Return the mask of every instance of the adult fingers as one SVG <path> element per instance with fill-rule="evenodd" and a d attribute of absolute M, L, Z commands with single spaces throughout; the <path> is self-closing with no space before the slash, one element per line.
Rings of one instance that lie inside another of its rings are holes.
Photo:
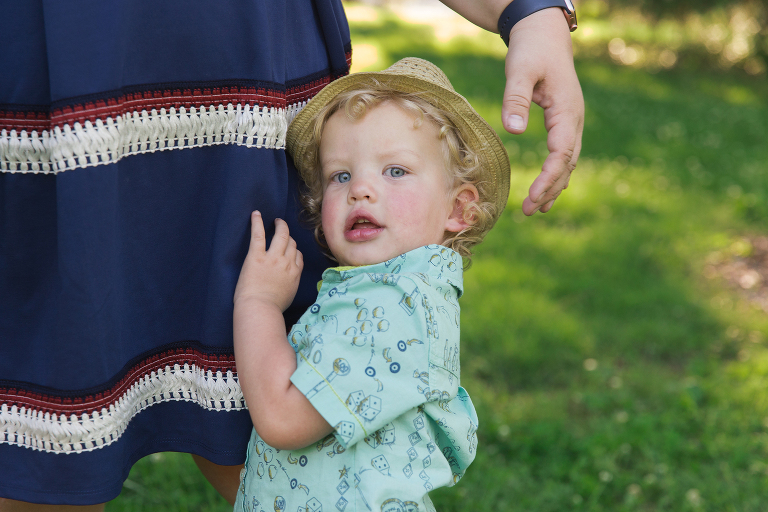
<path fill-rule="evenodd" d="M 529 189 L 529 194 L 524 202 L 523 210 L 526 215 L 531 215 L 536 211 L 547 212 L 552 208 L 551 204 L 569 184 L 570 176 L 576 165 L 581 148 L 582 118 L 579 114 L 562 115 L 559 122 L 549 123 L 548 146 L 550 152 L 543 165 L 541 172 L 534 181 Z"/>
<path fill-rule="evenodd" d="M 536 78 L 530 74 L 528 65 L 531 64 L 522 58 L 515 48 L 511 48 L 508 52 L 506 61 L 507 79 L 502 102 L 502 122 L 505 129 L 510 133 L 519 134 L 526 130 L 529 117 L 529 112 L 533 91 L 536 84 Z"/>

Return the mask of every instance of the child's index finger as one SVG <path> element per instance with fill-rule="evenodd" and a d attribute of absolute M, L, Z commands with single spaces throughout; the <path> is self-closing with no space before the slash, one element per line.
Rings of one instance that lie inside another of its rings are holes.
<path fill-rule="evenodd" d="M 252 249 L 258 250 L 265 253 L 266 249 L 265 228 L 264 230 L 263 220 L 259 211 L 254 211 L 251 215 L 251 245 Z"/>

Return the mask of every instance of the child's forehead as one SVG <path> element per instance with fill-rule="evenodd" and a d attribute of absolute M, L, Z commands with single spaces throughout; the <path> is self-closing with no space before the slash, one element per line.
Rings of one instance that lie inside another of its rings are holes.
<path fill-rule="evenodd" d="M 377 129 L 385 133 L 400 133 L 404 128 L 418 130 L 423 127 L 428 131 L 437 131 L 441 128 L 436 120 L 415 103 L 409 103 L 398 98 L 393 99 L 387 98 L 373 104 L 366 105 L 364 109 L 357 110 L 346 108 L 340 108 L 328 117 L 323 127 L 323 133 L 330 121 L 335 120 L 334 124 L 340 125 L 350 130 L 356 130 L 362 123 L 370 121 L 372 117 L 378 120 L 386 120 L 386 123 L 375 124 Z M 339 120 L 346 120 L 346 123 L 338 123 Z M 436 144 L 439 139 L 435 138 Z"/>
<path fill-rule="evenodd" d="M 324 159 L 323 153 L 343 151 L 355 146 L 355 141 L 370 145 L 372 139 L 376 143 L 370 146 L 372 150 L 378 153 L 395 152 L 400 149 L 418 151 L 431 147 L 437 149 L 442 145 L 439 128 L 436 123 L 424 115 L 423 112 L 403 107 L 396 102 L 388 101 L 372 105 L 364 111 L 351 115 L 344 108 L 332 114 L 325 123 L 323 135 L 320 140 L 320 158 Z"/>

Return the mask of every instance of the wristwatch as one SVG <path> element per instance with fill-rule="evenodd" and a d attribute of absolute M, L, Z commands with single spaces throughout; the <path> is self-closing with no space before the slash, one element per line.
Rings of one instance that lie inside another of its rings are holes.
<path fill-rule="evenodd" d="M 563 11 L 571 33 L 577 28 L 577 21 L 575 9 L 571 0 L 514 0 L 506 7 L 499 18 L 498 25 L 500 36 L 507 46 L 509 45 L 509 35 L 512 28 L 518 21 L 538 11 L 551 7 L 560 7 Z"/>

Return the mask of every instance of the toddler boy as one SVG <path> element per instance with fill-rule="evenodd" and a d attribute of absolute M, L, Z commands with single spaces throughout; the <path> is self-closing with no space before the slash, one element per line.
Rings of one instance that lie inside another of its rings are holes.
<path fill-rule="evenodd" d="M 253 212 L 251 245 L 235 292 L 235 347 L 240 381 L 254 424 L 235 509 L 247 511 L 353 511 L 410 512 L 434 510 L 427 493 L 434 488 L 456 484 L 475 456 L 477 419 L 471 400 L 459 383 L 459 304 L 462 287 L 463 257 L 470 258 L 470 247 L 483 239 L 505 207 L 509 188 L 509 161 L 499 137 L 432 63 L 410 57 L 379 73 L 357 73 L 328 84 L 297 116 L 288 129 L 287 146 L 308 188 L 303 201 L 319 242 L 340 265 L 324 272 L 316 302 L 291 329 L 286 343 L 282 313 L 294 298 L 302 268 L 302 258 L 283 221 L 278 220 L 268 251 L 261 216 Z"/>

